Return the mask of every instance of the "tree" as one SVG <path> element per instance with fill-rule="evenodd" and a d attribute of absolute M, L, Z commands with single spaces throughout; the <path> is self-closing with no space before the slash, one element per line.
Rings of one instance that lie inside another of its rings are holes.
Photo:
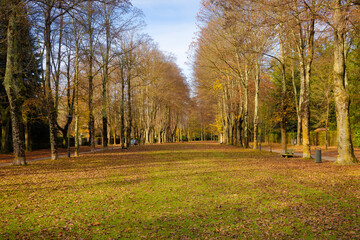
<path fill-rule="evenodd" d="M 314 44 L 316 12 L 315 6 L 316 2 L 314 0 L 309 3 L 304 0 L 301 1 L 295 1 L 293 9 L 295 18 L 296 30 L 294 34 L 296 43 L 296 48 L 298 52 L 300 64 L 300 81 L 301 85 L 300 90 L 300 96 L 299 107 L 301 118 L 302 126 L 303 148 L 303 158 L 311 158 L 310 147 L 310 111 L 309 107 L 310 95 L 310 81 L 312 65 L 314 53 Z"/>
<path fill-rule="evenodd" d="M 18 0 L 14 0 L 9 2 L 7 11 L 9 16 L 8 20 L 7 37 L 7 56 L 5 76 L 3 84 L 6 90 L 10 106 L 10 112 L 12 124 L 13 147 L 14 153 L 14 159 L 13 164 L 18 165 L 26 165 L 24 142 L 24 128 L 22 120 L 21 108 L 24 100 L 22 96 L 24 91 L 22 60 L 22 32 L 27 26 L 26 11 L 24 3 Z"/>
<path fill-rule="evenodd" d="M 1 129 L 1 148 L 0 153 L 9 153 L 10 149 L 9 139 L 10 121 L 10 108 L 8 100 L 6 91 L 3 84 L 0 85 L 0 101 Z M 7 51 L 7 43 L 6 45 L 7 38 L 6 38 L 8 26 L 8 14 L 4 15 L 1 15 L 0 28 L 0 82 L 3 83 L 6 69 Z M 0 7 L 2 12 L 6 12 L 4 2 Z"/>
<path fill-rule="evenodd" d="M 57 93 L 53 94 L 52 83 L 51 79 L 52 71 L 51 57 L 53 46 L 52 36 L 51 34 L 53 30 L 53 25 L 56 20 L 66 14 L 78 4 L 78 1 L 52 0 L 41 0 L 37 1 L 30 1 L 28 5 L 31 5 L 33 11 L 32 15 L 37 15 L 37 13 L 42 13 L 42 26 L 37 24 L 38 32 L 43 32 L 43 46 L 45 53 L 45 70 L 42 71 L 46 73 L 43 77 L 44 85 L 43 83 L 46 103 L 49 126 L 50 137 L 51 157 L 52 160 L 58 160 L 57 139 L 57 116 L 56 99 Z M 38 36 L 39 44 L 40 46 L 40 36 Z M 55 91 L 59 89 L 55 85 Z M 60 47 L 61 45 L 61 41 L 59 41 Z"/>
<path fill-rule="evenodd" d="M 331 4 L 332 20 L 333 21 L 331 25 L 333 30 L 334 42 L 334 91 L 337 123 L 338 155 L 336 163 L 341 164 L 350 164 L 357 163 L 358 161 L 354 154 L 353 145 L 351 137 L 351 133 L 349 113 L 350 100 L 349 96 L 348 81 L 346 74 L 346 53 L 347 55 L 346 46 L 346 38 L 348 23 L 348 18 L 347 13 L 349 6 L 347 3 L 340 0 L 333 0 Z"/>

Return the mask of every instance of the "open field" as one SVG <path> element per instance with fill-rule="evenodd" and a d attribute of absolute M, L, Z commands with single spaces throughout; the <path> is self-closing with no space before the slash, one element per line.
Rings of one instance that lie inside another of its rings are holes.
<path fill-rule="evenodd" d="M 338 166 L 328 162 L 316 165 L 313 160 L 304 160 L 300 158 L 284 159 L 277 154 L 243 149 L 211 143 L 184 143 L 143 146 L 137 146 L 127 150 L 116 149 L 69 159 L 38 161 L 24 167 L 9 166 L 0 168 L 0 239 L 101 239 L 138 238 L 189 239 L 259 238 L 287 239 L 291 238 L 314 239 L 360 239 L 360 166 Z"/>

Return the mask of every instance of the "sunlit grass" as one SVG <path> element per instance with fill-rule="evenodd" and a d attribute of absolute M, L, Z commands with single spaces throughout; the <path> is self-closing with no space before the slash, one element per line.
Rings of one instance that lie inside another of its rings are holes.
<path fill-rule="evenodd" d="M 72 159 L 62 159 L 58 161 L 42 161 L 33 163 L 26 167 L 4 167 L 0 169 L 0 196 L 1 202 L 0 239 L 24 238 L 29 239 L 69 238 L 73 239 L 166 238 L 184 239 L 229 238 L 312 238 L 319 239 L 338 238 L 349 239 L 360 238 L 360 195 L 359 166 L 336 166 L 330 163 L 316 164 L 309 160 L 295 159 L 281 159 L 278 154 L 263 153 L 215 144 L 170 144 L 166 145 L 141 146 L 126 150 L 113 150 Z"/>

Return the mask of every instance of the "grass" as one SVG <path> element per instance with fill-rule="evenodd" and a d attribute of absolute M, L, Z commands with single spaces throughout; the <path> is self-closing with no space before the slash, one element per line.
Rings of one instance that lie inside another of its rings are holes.
<path fill-rule="evenodd" d="M 312 239 L 360 239 L 360 166 L 338 166 L 327 162 L 320 164 L 298 158 L 290 159 L 283 159 L 277 154 L 263 153 L 212 143 L 185 143 L 134 147 L 128 150 L 111 150 L 77 158 L 34 162 L 25 167 L 0 167 L 0 239 L 118 239 L 122 238 L 139 239 L 143 238 L 186 239 L 203 239 L 256 238 L 287 239 L 291 238 Z"/>

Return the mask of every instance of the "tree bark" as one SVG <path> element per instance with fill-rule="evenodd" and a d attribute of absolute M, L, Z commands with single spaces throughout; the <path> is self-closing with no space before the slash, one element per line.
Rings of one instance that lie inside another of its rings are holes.
<path fill-rule="evenodd" d="M 24 118 L 24 124 L 25 132 L 24 130 L 25 136 L 25 150 L 26 152 L 30 152 L 32 151 L 32 147 L 31 132 L 31 124 L 29 120 L 28 120 L 26 116 Z"/>
<path fill-rule="evenodd" d="M 301 118 L 302 120 L 301 115 L 299 108 L 299 107 L 302 103 L 302 99 L 300 97 L 298 101 L 298 93 L 297 88 L 295 82 L 295 64 L 293 60 L 292 67 L 292 82 L 294 94 L 295 104 L 296 111 L 297 117 L 297 131 L 296 146 L 300 146 L 301 142 L 301 127 L 302 125 Z"/>
<path fill-rule="evenodd" d="M 9 106 L 4 109 L 1 105 L 0 107 L 1 111 L 1 120 L 2 124 L 1 131 L 2 129 L 1 140 L 1 150 L 0 152 L 4 154 L 9 153 L 10 149 L 9 148 L 9 137 L 10 119 L 10 106 Z"/>
<path fill-rule="evenodd" d="M 281 152 L 286 154 L 287 150 L 287 133 L 286 135 L 287 127 L 287 97 L 286 76 L 286 60 L 285 51 L 284 28 L 282 23 L 280 26 L 280 32 L 279 36 L 280 40 L 280 54 L 281 76 L 281 124 L 280 122 L 281 128 Z"/>
<path fill-rule="evenodd" d="M 75 19 L 73 18 L 72 22 L 73 26 L 73 31 L 75 43 L 75 62 L 74 83 L 74 105 L 75 125 L 75 146 L 74 155 L 75 157 L 79 156 L 79 146 L 80 148 L 79 135 L 79 63 L 80 55 L 79 57 L 80 45 L 80 39 L 77 28 L 76 27 Z"/>
<path fill-rule="evenodd" d="M 121 148 L 126 148 L 125 143 L 125 108 L 124 104 L 125 100 L 125 81 L 124 70 L 124 66 L 121 66 L 122 70 L 121 77 L 121 94 L 120 113 L 120 134 Z"/>
<path fill-rule="evenodd" d="M 346 24 L 345 13 L 340 0 L 334 0 L 333 12 L 334 40 L 334 64 L 333 68 L 334 72 L 334 90 L 337 124 L 337 140 L 338 154 L 336 163 L 344 165 L 358 163 L 358 161 L 354 154 L 353 146 L 351 137 L 351 133 L 349 113 L 350 99 L 345 76 L 346 74 L 346 57 L 345 44 Z"/>
<path fill-rule="evenodd" d="M 258 138 L 258 130 L 259 118 L 258 114 L 259 104 L 259 95 L 260 77 L 260 62 L 259 56 L 256 60 L 255 67 L 255 89 L 254 108 L 254 149 L 258 149 L 258 143 L 259 145 Z"/>
<path fill-rule="evenodd" d="M 89 41 L 89 47 L 88 52 L 89 50 L 88 59 L 89 63 L 88 76 L 88 97 L 89 119 L 88 127 L 89 131 L 89 136 L 91 152 L 95 152 L 95 120 L 94 116 L 93 95 L 93 81 L 94 77 L 93 73 L 94 57 L 94 37 L 93 35 L 94 31 L 92 23 L 93 21 L 93 8 L 92 3 L 90 0 L 88 3 L 88 15 L 87 22 Z"/>
<path fill-rule="evenodd" d="M 248 103 L 249 98 L 248 89 L 248 71 L 249 70 L 245 69 L 245 73 L 244 92 L 244 130 L 244 148 L 249 148 L 249 119 L 248 114 L 249 116 Z"/>
<path fill-rule="evenodd" d="M 20 1 L 11 1 L 10 6 L 9 22 L 7 32 L 7 57 L 4 81 L 3 83 L 7 94 L 10 105 L 10 113 L 12 125 L 13 146 L 14 156 L 13 165 L 26 165 L 24 142 L 24 129 L 22 121 L 21 106 L 23 101 L 22 98 L 22 92 L 24 88 L 23 84 L 22 73 L 21 50 L 22 46 L 21 41 L 21 26 L 24 12 L 23 7 Z"/>
<path fill-rule="evenodd" d="M 107 108 L 107 88 L 109 77 L 109 66 L 110 44 L 110 22 L 108 10 L 108 6 L 104 6 L 105 16 L 105 20 L 106 42 L 106 50 L 104 60 L 104 69 L 103 73 L 102 90 L 102 123 L 103 127 L 102 132 L 103 139 L 102 140 L 103 147 L 106 148 L 108 147 L 108 140 L 107 136 L 108 126 L 108 118 L 106 110 Z"/>
<path fill-rule="evenodd" d="M 128 69 L 129 72 L 127 82 L 127 95 L 128 101 L 127 105 L 128 109 L 127 108 L 128 113 L 128 117 L 127 121 L 128 121 L 127 127 L 126 138 L 126 146 L 129 147 L 130 147 L 131 134 L 132 130 L 132 112 L 131 95 L 131 72 L 130 74 L 131 69 Z"/>
<path fill-rule="evenodd" d="M 325 129 L 326 133 L 325 131 L 325 150 L 328 150 L 328 126 L 330 110 L 330 88 L 329 88 L 326 93 L 327 107 L 326 112 Z"/>
<path fill-rule="evenodd" d="M 56 121 L 57 115 L 51 88 L 51 71 L 50 73 L 51 67 L 51 17 L 52 7 L 51 3 L 47 2 L 46 6 L 45 15 L 45 43 L 46 53 L 45 68 L 46 66 L 45 73 L 45 96 L 47 101 L 47 105 L 49 125 L 50 134 L 51 156 L 51 160 L 58 160 L 57 141 L 57 134 Z"/>

